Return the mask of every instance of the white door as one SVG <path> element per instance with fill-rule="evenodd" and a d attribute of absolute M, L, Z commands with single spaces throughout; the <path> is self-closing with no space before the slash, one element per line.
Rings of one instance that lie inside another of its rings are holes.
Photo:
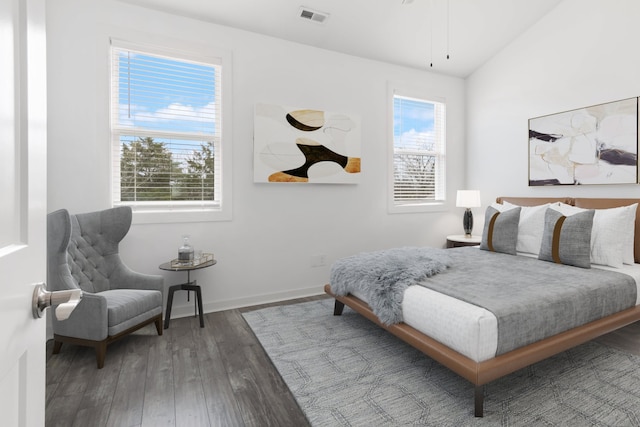
<path fill-rule="evenodd" d="M 43 426 L 45 401 L 45 318 L 35 320 L 32 314 L 32 296 L 35 283 L 44 281 L 46 277 L 46 49 L 44 0 L 0 0 L 0 198 L 0 305 L 0 423 L 4 426 Z"/>

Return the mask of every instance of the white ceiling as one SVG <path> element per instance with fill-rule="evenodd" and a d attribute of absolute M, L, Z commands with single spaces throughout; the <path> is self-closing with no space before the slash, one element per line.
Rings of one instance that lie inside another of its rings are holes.
<path fill-rule="evenodd" d="M 563 0 L 403 0 L 372 0 L 121 0 L 128 3 L 224 25 L 348 54 L 465 78 Z M 330 15 L 322 25 L 299 17 L 301 5 Z M 445 59 L 448 52 L 451 59 Z"/>

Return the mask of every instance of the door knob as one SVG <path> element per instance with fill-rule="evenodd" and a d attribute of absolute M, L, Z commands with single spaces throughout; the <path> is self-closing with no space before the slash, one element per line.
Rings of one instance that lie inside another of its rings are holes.
<path fill-rule="evenodd" d="M 45 309 L 50 306 L 57 306 L 55 310 L 55 315 L 58 320 L 66 320 L 70 315 L 82 298 L 82 290 L 78 289 L 51 292 L 46 290 L 45 284 L 41 283 L 36 285 L 33 293 L 32 306 L 33 317 L 37 319 L 41 317 Z"/>

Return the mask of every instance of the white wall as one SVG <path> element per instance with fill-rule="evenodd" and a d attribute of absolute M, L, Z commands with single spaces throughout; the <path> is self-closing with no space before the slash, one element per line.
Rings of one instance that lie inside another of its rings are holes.
<path fill-rule="evenodd" d="M 640 3 L 635 0 L 565 0 L 534 26 L 467 79 L 467 184 L 480 188 L 484 206 L 500 195 L 519 196 L 624 197 L 640 197 L 640 185 L 528 187 L 528 119 L 545 115 L 640 95 L 640 50 L 636 47 L 640 36 Z"/>
<path fill-rule="evenodd" d="M 443 246 L 446 234 L 459 233 L 462 210 L 449 205 L 448 212 L 388 215 L 386 206 L 388 110 L 387 87 L 389 80 L 415 85 L 447 100 L 448 122 L 448 199 L 455 199 L 455 191 L 464 183 L 464 81 L 420 70 L 404 68 L 322 50 L 217 25 L 155 12 L 113 1 L 55 0 L 47 3 L 49 99 L 49 184 L 48 211 L 66 207 L 73 213 L 110 208 L 107 66 L 107 39 L 110 35 L 127 39 L 139 32 L 154 36 L 159 43 L 166 37 L 222 48 L 233 54 L 233 221 L 222 222 L 134 225 L 120 247 L 123 257 L 134 270 L 160 274 L 157 265 L 176 256 L 182 234 L 191 234 L 194 246 L 214 252 L 219 264 L 194 275 L 202 286 L 206 311 L 321 293 L 334 259 L 361 251 L 407 245 Z M 253 105 L 258 102 L 313 108 L 359 115 L 362 119 L 362 182 L 358 185 L 304 185 L 254 184 L 252 180 L 252 137 Z M 174 301 L 174 314 L 192 313 L 184 292 Z M 327 255 L 327 266 L 311 268 L 310 257 L 321 254 Z M 166 285 L 184 281 L 183 274 L 164 272 Z"/>

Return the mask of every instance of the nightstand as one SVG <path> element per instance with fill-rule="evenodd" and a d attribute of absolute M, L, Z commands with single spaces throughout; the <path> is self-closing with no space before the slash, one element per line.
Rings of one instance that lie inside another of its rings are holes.
<path fill-rule="evenodd" d="M 447 238 L 447 242 L 446 247 L 449 248 L 469 246 L 476 246 L 480 244 L 481 240 L 481 236 L 477 236 L 473 235 L 469 237 L 462 235 L 448 235 Z"/>

